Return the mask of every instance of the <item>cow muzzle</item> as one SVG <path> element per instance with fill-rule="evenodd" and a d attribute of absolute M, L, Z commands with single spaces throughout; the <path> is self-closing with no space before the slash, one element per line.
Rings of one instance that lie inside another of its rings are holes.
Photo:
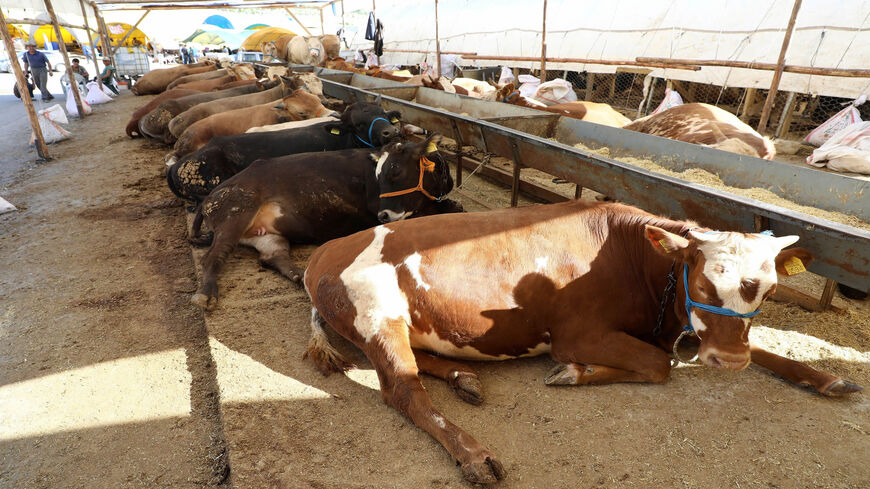
<path fill-rule="evenodd" d="M 738 371 L 746 368 L 751 363 L 751 356 L 749 352 L 741 353 L 733 353 L 720 351 L 714 348 L 709 348 L 700 350 L 697 357 L 706 365 L 711 367 Z"/>
<path fill-rule="evenodd" d="M 398 221 L 403 219 L 412 213 L 407 211 L 399 213 L 391 210 L 383 210 L 378 213 L 378 218 L 379 222 L 384 223 L 388 223 Z"/>

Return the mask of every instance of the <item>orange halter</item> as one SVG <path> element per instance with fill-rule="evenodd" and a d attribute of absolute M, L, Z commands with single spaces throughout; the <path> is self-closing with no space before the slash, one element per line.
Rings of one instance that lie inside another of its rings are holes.
<path fill-rule="evenodd" d="M 440 199 L 433 196 L 423 188 L 423 180 L 425 172 L 434 172 L 436 164 L 430 160 L 424 155 L 422 155 L 419 162 L 420 164 L 420 171 L 419 180 L 417 186 L 415 187 L 403 190 L 380 194 L 378 198 L 390 197 L 408 194 L 419 190 L 425 196 L 431 200 L 436 201 Z"/>

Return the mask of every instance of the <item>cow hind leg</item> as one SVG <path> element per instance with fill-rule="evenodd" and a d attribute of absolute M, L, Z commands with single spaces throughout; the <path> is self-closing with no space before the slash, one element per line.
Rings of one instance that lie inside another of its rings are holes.
<path fill-rule="evenodd" d="M 312 336 L 310 340 L 307 348 L 302 358 L 309 359 L 314 363 L 316 368 L 325 376 L 327 376 L 334 372 L 344 372 L 356 366 L 345 360 L 341 354 L 333 348 L 325 331 L 327 324 L 323 317 L 319 314 L 316 308 L 312 308 L 311 321 Z"/>
<path fill-rule="evenodd" d="M 417 350 L 413 350 L 418 369 L 425 373 L 447 381 L 459 398 L 471 404 L 478 405 L 483 402 L 482 385 L 475 372 L 465 365 Z"/>
<path fill-rule="evenodd" d="M 378 333 L 368 341 L 359 345 L 375 367 L 379 378 L 382 396 L 385 402 L 407 416 L 419 427 L 435 438 L 459 464 L 465 479 L 473 483 L 490 484 L 505 478 L 505 471 L 502 465 L 491 452 L 465 432 L 445 418 L 432 404 L 418 375 L 418 369 L 408 336 L 408 325 L 403 319 L 385 320 L 378 329 Z"/>
<path fill-rule="evenodd" d="M 299 284 L 301 280 L 303 273 L 301 269 L 293 264 L 289 252 L 289 243 L 284 237 L 274 234 L 263 234 L 265 235 L 246 238 L 239 243 L 256 248 L 260 254 L 259 260 L 261 264 L 277 271 L 293 282 Z"/>
<path fill-rule="evenodd" d="M 236 214 L 220 222 L 210 219 L 214 232 L 214 236 L 211 246 L 202 259 L 202 283 L 197 293 L 191 298 L 191 302 L 207 310 L 212 310 L 217 306 L 218 294 L 217 278 L 226 259 L 241 239 L 254 213 L 249 212 Z"/>

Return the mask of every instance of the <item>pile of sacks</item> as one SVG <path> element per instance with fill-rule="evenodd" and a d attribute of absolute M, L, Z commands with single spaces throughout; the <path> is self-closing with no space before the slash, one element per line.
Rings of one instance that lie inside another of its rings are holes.
<path fill-rule="evenodd" d="M 826 166 L 830 169 L 837 171 L 870 174 L 870 121 L 862 121 L 859 113 L 856 107 L 864 103 L 867 97 L 863 95 L 808 134 L 804 142 L 818 147 L 807 159 L 807 164 L 818 167 Z"/>

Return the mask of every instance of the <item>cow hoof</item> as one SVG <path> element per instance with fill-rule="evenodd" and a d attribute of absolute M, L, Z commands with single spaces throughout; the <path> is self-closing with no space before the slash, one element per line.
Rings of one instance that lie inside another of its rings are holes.
<path fill-rule="evenodd" d="M 212 244 L 214 233 L 210 231 L 210 232 L 202 234 L 196 237 L 192 237 L 187 240 L 192 245 L 198 247 L 204 247 L 209 246 Z"/>
<path fill-rule="evenodd" d="M 545 385 L 577 385 L 581 374 L 574 364 L 558 364 L 550 371 L 545 379 Z"/>
<path fill-rule="evenodd" d="M 200 293 L 196 293 L 191 297 L 191 302 L 205 310 L 210 311 L 216 307 L 217 303 L 217 297 L 209 297 L 204 294 Z"/>
<path fill-rule="evenodd" d="M 506 473 L 501 463 L 491 456 L 486 458 L 483 462 L 466 463 L 461 466 L 463 476 L 468 482 L 479 484 L 493 484 L 505 478 Z"/>
<path fill-rule="evenodd" d="M 838 379 L 820 393 L 824 395 L 832 397 L 838 397 L 862 391 L 862 387 L 856 384 L 840 379 Z"/>
<path fill-rule="evenodd" d="M 448 382 L 458 397 L 464 401 L 477 406 L 483 402 L 482 385 L 478 378 L 474 373 L 466 372 L 455 372 L 455 376 Z"/>

